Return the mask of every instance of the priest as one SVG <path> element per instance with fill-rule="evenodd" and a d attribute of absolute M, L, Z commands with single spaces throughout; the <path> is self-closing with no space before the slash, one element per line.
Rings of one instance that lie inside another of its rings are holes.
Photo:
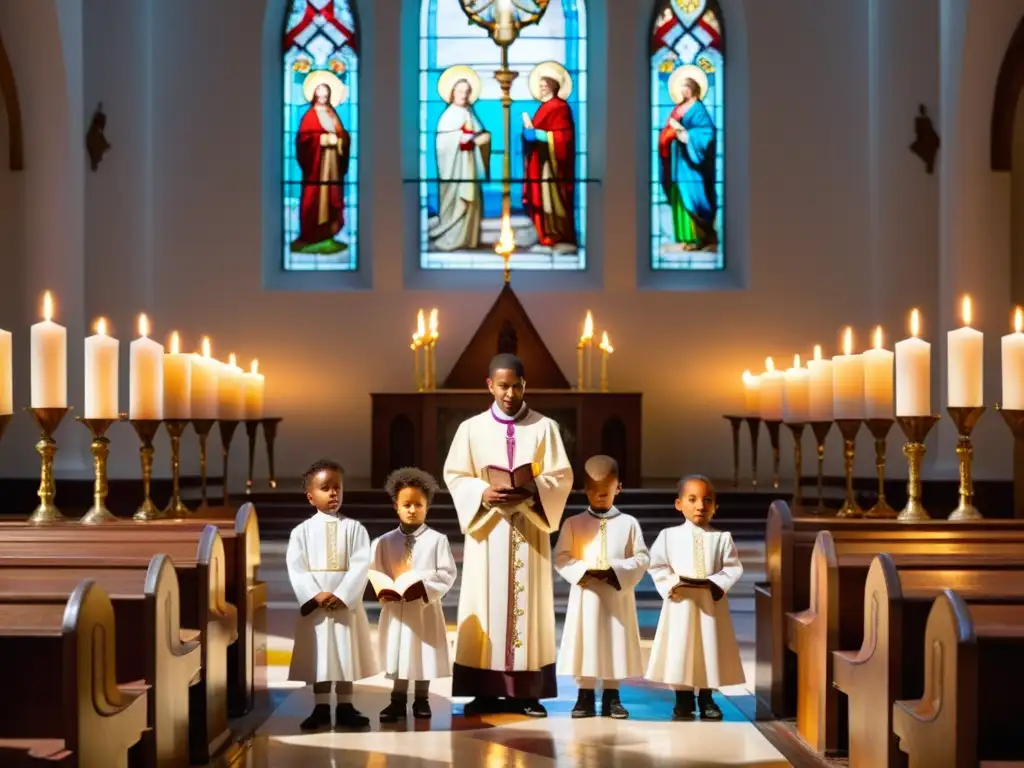
<path fill-rule="evenodd" d="M 444 467 L 444 480 L 451 493 L 465 538 L 452 695 L 476 697 L 464 709 L 466 715 L 511 711 L 535 717 L 547 716 L 540 699 L 557 697 L 555 665 L 556 657 L 550 534 L 558 529 L 574 476 L 556 422 L 530 409 L 524 401 L 526 380 L 523 364 L 514 354 L 499 354 L 490 362 L 487 385 L 495 401 L 488 410 L 464 421 L 457 430 Z"/>

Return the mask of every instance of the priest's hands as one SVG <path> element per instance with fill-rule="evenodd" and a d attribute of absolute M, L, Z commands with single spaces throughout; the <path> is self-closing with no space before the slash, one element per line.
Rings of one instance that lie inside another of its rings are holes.
<path fill-rule="evenodd" d="M 530 498 L 534 495 L 534 490 L 527 487 L 516 489 L 494 486 L 492 485 L 484 490 L 482 498 L 483 502 L 491 506 L 501 506 L 518 504 Z"/>
<path fill-rule="evenodd" d="M 329 611 L 343 609 L 347 607 L 343 601 L 334 594 L 327 592 L 320 592 L 313 598 L 317 605 L 322 608 Z"/>

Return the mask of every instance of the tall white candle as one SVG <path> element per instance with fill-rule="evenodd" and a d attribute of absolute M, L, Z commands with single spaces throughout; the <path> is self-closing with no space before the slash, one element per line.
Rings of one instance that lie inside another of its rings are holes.
<path fill-rule="evenodd" d="M 972 316 L 971 298 L 965 295 L 962 301 L 962 318 L 964 327 L 948 332 L 947 341 L 947 394 L 949 407 L 979 407 L 983 405 L 983 333 L 970 327 Z"/>
<path fill-rule="evenodd" d="M 814 359 L 808 362 L 809 382 L 809 421 L 829 421 L 833 419 L 834 399 L 833 365 L 831 360 L 822 359 L 821 345 L 814 345 Z"/>
<path fill-rule="evenodd" d="M 752 375 L 748 370 L 743 372 L 742 378 L 744 389 L 745 415 L 748 417 L 760 417 L 760 402 L 759 398 L 760 386 L 760 378 Z"/>
<path fill-rule="evenodd" d="M 1002 364 L 1002 408 L 1008 410 L 1024 410 L 1024 334 L 1021 329 L 1024 324 L 1024 313 L 1021 308 L 1017 307 L 1014 312 L 1014 333 L 1003 336 L 1001 342 Z M 0 367 L 2 367 L 2 356 L 0 356 Z M 1 406 L 0 413 L 4 413 Z"/>
<path fill-rule="evenodd" d="M 218 375 L 218 418 L 222 420 L 241 420 L 244 415 L 244 401 L 242 371 L 237 365 L 234 353 L 229 356 L 229 361 L 222 364 Z"/>
<path fill-rule="evenodd" d="M 785 371 L 785 396 L 784 421 L 791 423 L 803 423 L 808 421 L 810 417 L 809 389 L 810 381 L 808 369 L 801 368 L 800 355 L 794 355 L 793 367 Z"/>
<path fill-rule="evenodd" d="M 191 356 L 180 352 L 180 337 L 177 331 L 171 334 L 169 346 L 170 351 L 164 355 L 163 371 L 164 375 L 164 419 L 187 420 L 191 418 Z"/>
<path fill-rule="evenodd" d="M 9 415 L 13 413 L 13 380 L 12 347 L 12 334 L 7 331 L 0 329 L 0 415 Z"/>
<path fill-rule="evenodd" d="M 95 328 L 96 333 L 84 340 L 85 357 L 84 362 L 84 417 L 88 419 L 117 419 L 119 414 L 119 341 L 107 335 L 107 326 L 105 318 L 98 318 Z"/>
<path fill-rule="evenodd" d="M 210 340 L 204 337 L 202 341 L 202 355 L 192 355 L 191 362 L 191 380 L 190 397 L 191 419 L 218 419 L 218 375 L 221 363 L 212 359 Z"/>
<path fill-rule="evenodd" d="M 781 421 L 783 417 L 783 405 L 785 377 L 782 372 L 776 370 L 772 358 L 768 357 L 765 362 L 766 368 L 765 372 L 760 375 L 760 414 L 762 419 L 766 421 Z"/>
<path fill-rule="evenodd" d="M 30 332 L 31 382 L 31 406 L 35 408 L 67 408 L 67 337 L 66 328 L 52 321 L 54 307 L 52 295 L 48 290 L 43 296 L 43 321 L 33 325 Z"/>
<path fill-rule="evenodd" d="M 250 371 L 243 374 L 244 396 L 245 407 L 244 414 L 244 419 L 262 419 L 264 415 L 265 387 L 265 376 L 258 371 L 258 360 L 252 360 Z"/>
<path fill-rule="evenodd" d="M 864 419 L 864 360 L 862 355 L 852 353 L 853 342 L 852 329 L 848 327 L 844 334 L 843 355 L 833 356 L 834 414 L 834 419 Z"/>
<path fill-rule="evenodd" d="M 874 336 L 874 348 L 863 352 L 864 373 L 865 419 L 893 419 L 894 353 L 883 348 L 882 327 L 877 326 Z"/>
<path fill-rule="evenodd" d="M 930 400 L 931 382 L 930 359 L 930 344 L 917 337 L 920 332 L 920 313 L 916 308 L 911 311 L 910 323 L 911 337 L 898 342 L 895 347 L 896 398 L 895 407 L 896 417 L 932 416 Z"/>
<path fill-rule="evenodd" d="M 149 337 L 149 323 L 146 314 L 140 314 L 138 321 L 138 331 L 141 336 L 130 344 L 130 390 L 129 419 L 163 419 L 163 368 L 164 346 Z"/>

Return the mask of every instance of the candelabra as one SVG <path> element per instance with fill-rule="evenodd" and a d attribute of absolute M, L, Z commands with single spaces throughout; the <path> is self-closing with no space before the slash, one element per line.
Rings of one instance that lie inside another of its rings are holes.
<path fill-rule="evenodd" d="M 739 488 L 740 464 L 740 431 L 743 420 L 743 416 L 735 416 L 725 415 L 724 418 L 729 421 L 732 434 L 733 462 L 733 469 L 732 488 Z"/>
<path fill-rule="evenodd" d="M 895 420 L 887 418 L 870 418 L 865 422 L 875 441 L 876 468 L 878 485 L 878 498 L 876 502 L 864 515 L 868 518 L 882 518 L 889 519 L 897 517 L 897 513 L 888 503 L 885 496 L 884 483 L 887 446 L 887 437 Z"/>
<path fill-rule="evenodd" d="M 903 451 L 908 460 L 908 479 L 907 488 L 908 502 L 897 518 L 900 522 L 916 522 L 931 519 L 921 501 L 921 465 L 926 450 L 924 442 L 928 434 L 940 418 L 937 414 L 933 416 L 909 416 L 896 418 L 906 438 Z"/>
<path fill-rule="evenodd" d="M 985 412 L 985 407 L 951 407 L 946 408 L 957 430 L 958 438 L 956 451 L 959 465 L 959 502 L 957 507 L 949 516 L 948 520 L 969 520 L 980 519 L 982 516 L 973 503 L 972 459 L 973 451 L 971 436 L 973 429 Z"/>
<path fill-rule="evenodd" d="M 755 489 L 758 484 L 758 472 L 757 468 L 758 458 L 758 443 L 761 418 L 756 416 L 745 417 L 751 440 L 752 479 L 752 485 Z"/>
<path fill-rule="evenodd" d="M 824 469 L 825 441 L 833 423 L 830 419 L 829 421 L 813 421 L 809 422 L 816 442 L 817 462 L 817 490 L 818 502 L 815 511 L 824 511 Z"/>
<path fill-rule="evenodd" d="M 222 446 L 223 468 L 222 497 L 222 503 L 225 508 L 229 507 L 229 481 L 228 477 L 229 467 L 229 458 L 231 441 L 239 423 L 238 419 L 220 419 L 218 422 Z"/>
<path fill-rule="evenodd" d="M 253 483 L 255 453 L 259 427 L 262 419 L 247 419 L 244 421 L 248 444 L 248 457 L 246 487 L 245 494 L 251 496 Z"/>
<path fill-rule="evenodd" d="M 57 522 L 65 519 L 54 502 L 56 491 L 53 473 L 54 458 L 57 451 L 57 445 L 53 435 L 62 420 L 71 409 L 70 407 L 62 407 L 42 408 L 30 407 L 25 409 L 30 412 L 40 429 L 41 437 L 34 447 L 41 457 L 40 486 L 37 493 L 41 501 L 29 518 L 29 523 L 37 524 Z"/>
<path fill-rule="evenodd" d="M 274 445 L 276 437 L 278 424 L 282 421 L 281 417 L 262 418 L 263 428 L 267 452 L 269 478 L 268 482 L 271 489 L 276 489 L 277 485 L 274 460 Z"/>
<path fill-rule="evenodd" d="M 793 434 L 794 444 L 794 488 L 793 503 L 794 507 L 803 507 L 802 490 L 802 437 L 805 426 L 805 422 L 786 422 L 787 426 Z"/>
<path fill-rule="evenodd" d="M 165 422 L 167 431 L 170 438 L 171 446 L 172 494 L 168 505 L 164 511 L 164 516 L 173 519 L 181 519 L 187 516 L 191 511 L 183 502 L 181 498 L 180 479 L 180 454 L 181 438 L 189 423 L 188 419 L 167 419 Z M 201 437 L 201 442 L 205 468 L 205 437 Z M 205 500 L 205 471 L 203 488 Z"/>
<path fill-rule="evenodd" d="M 151 485 L 154 450 L 153 441 L 162 423 L 162 419 L 131 419 L 130 423 L 135 430 L 141 443 L 139 451 L 142 475 L 144 499 L 133 516 L 134 520 L 143 521 L 157 520 L 162 516 L 162 512 L 153 502 L 151 498 Z"/>
<path fill-rule="evenodd" d="M 779 475 L 780 461 L 780 449 L 779 436 L 781 420 L 775 420 L 763 419 L 769 435 L 772 455 L 772 488 L 777 490 L 780 486 L 780 479 Z"/>
<path fill-rule="evenodd" d="M 115 516 L 107 509 L 105 502 L 108 492 L 107 460 L 109 456 L 109 439 L 105 436 L 107 431 L 120 418 L 92 418 L 76 417 L 77 420 L 88 428 L 92 437 L 90 448 L 93 457 L 94 481 L 93 504 L 79 522 L 86 524 L 97 524 L 116 520 Z"/>
<path fill-rule="evenodd" d="M 836 423 L 843 438 L 844 444 L 845 495 L 843 504 L 836 517 L 845 518 L 858 518 L 863 516 L 863 509 L 856 503 L 853 486 L 853 478 L 856 437 L 862 423 L 862 419 L 836 419 Z"/>
<path fill-rule="evenodd" d="M 205 509 L 209 506 L 208 502 L 207 479 L 207 439 L 216 421 L 215 419 L 192 419 L 191 421 L 199 439 L 200 455 L 201 495 L 201 501 L 199 509 Z"/>

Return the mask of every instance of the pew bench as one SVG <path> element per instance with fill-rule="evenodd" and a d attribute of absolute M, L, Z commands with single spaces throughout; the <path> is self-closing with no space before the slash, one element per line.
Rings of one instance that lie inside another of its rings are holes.
<path fill-rule="evenodd" d="M 76 587 L 66 604 L 0 603 L 0 676 L 6 690 L 18 693 L 0 698 L 0 754 L 14 752 L 24 761 L 45 759 L 47 754 L 83 768 L 128 768 L 128 750 L 142 739 L 146 730 L 148 693 L 146 685 L 119 685 L 115 659 L 115 624 L 112 604 L 102 589 L 89 580 Z"/>
<path fill-rule="evenodd" d="M 968 604 L 953 590 L 947 590 L 935 600 L 928 617 L 924 640 L 923 695 L 919 700 L 896 700 L 892 705 L 893 729 L 899 740 L 899 749 L 907 755 L 909 768 L 954 768 L 1024 760 L 1024 705 L 1020 698 L 1024 677 L 1024 605 Z"/>

